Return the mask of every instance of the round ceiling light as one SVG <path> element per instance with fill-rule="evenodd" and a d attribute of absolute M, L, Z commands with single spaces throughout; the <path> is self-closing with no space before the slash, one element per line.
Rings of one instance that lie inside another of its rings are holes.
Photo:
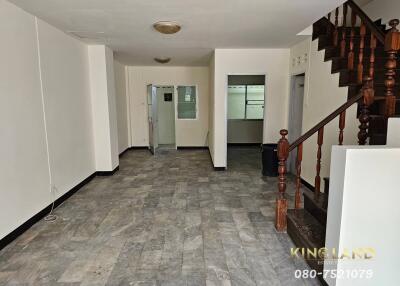
<path fill-rule="evenodd" d="M 156 23 L 152 26 L 159 32 L 165 34 L 174 34 L 180 31 L 181 30 L 181 26 L 178 23 L 169 21 L 160 21 Z"/>
<path fill-rule="evenodd" d="M 171 58 L 154 58 L 155 61 L 162 64 L 166 64 L 166 63 L 170 62 Z"/>

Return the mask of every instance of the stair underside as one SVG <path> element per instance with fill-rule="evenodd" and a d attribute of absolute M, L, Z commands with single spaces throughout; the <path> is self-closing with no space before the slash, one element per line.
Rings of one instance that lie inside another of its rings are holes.
<path fill-rule="evenodd" d="M 338 46 L 334 46 L 333 40 L 333 36 L 328 33 L 330 28 L 332 32 L 333 25 L 326 18 L 322 18 L 314 24 L 313 39 L 318 39 L 318 46 L 319 50 L 325 50 L 325 61 L 332 61 L 332 73 L 340 73 L 339 87 L 348 87 L 348 97 L 351 98 L 360 92 L 362 85 L 358 81 L 357 70 L 357 66 L 359 62 L 359 45 L 360 41 L 359 28 L 355 26 L 354 43 L 354 70 L 349 69 L 348 62 L 348 55 L 350 48 L 351 28 L 347 26 L 345 36 L 346 42 L 345 57 L 340 57 L 340 42 L 342 39 L 342 34 L 343 28 L 338 27 Z M 377 41 L 377 46 L 375 50 L 375 62 L 374 66 L 375 74 L 374 80 L 375 98 L 375 102 L 370 107 L 370 119 L 369 140 L 369 145 L 382 145 L 386 144 L 387 120 L 385 116 L 386 100 L 385 74 L 386 70 L 385 66 L 388 56 L 384 50 L 383 44 Z M 365 44 L 363 62 L 363 75 L 367 75 L 370 67 L 369 58 L 371 53 L 370 42 L 371 35 L 368 31 L 365 40 Z M 394 89 L 394 93 L 396 97 L 396 111 L 395 116 L 400 116 L 400 68 L 398 67 L 396 71 L 396 83 Z M 384 25 L 379 20 L 375 22 L 382 31 L 386 32 Z"/>

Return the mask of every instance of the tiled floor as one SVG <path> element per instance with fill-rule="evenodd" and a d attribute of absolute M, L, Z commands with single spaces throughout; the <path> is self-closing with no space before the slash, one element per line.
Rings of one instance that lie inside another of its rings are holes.
<path fill-rule="evenodd" d="M 230 285 L 235 286 L 260 285 L 318 285 L 316 281 L 294 279 L 294 270 L 306 267 L 303 261 L 290 259 L 291 243 L 286 234 L 277 234 L 273 227 L 276 178 L 263 178 L 260 174 L 260 161 L 258 149 L 235 148 L 229 150 L 229 170 L 216 172 L 212 169 L 208 150 L 161 151 L 155 158 L 146 150 L 128 152 L 121 158 L 120 171 L 111 177 L 97 177 L 57 209 L 58 220 L 52 223 L 41 221 L 0 252 L 0 285 L 194 285 Z"/>

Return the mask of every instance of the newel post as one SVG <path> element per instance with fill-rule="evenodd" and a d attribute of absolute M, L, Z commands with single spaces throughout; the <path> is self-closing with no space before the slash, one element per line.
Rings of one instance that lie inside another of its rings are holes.
<path fill-rule="evenodd" d="M 372 78 L 369 76 L 365 76 L 363 81 L 362 94 L 363 96 L 362 101 L 360 105 L 360 111 L 359 120 L 360 124 L 359 126 L 358 141 L 359 145 L 365 145 L 368 137 L 369 120 L 370 120 L 369 113 L 370 115 L 369 109 L 370 105 L 374 102 L 374 91 Z"/>
<path fill-rule="evenodd" d="M 278 143 L 277 152 L 279 162 L 278 167 L 278 188 L 279 192 L 276 201 L 276 216 L 275 227 L 278 232 L 282 232 L 286 231 L 287 223 L 286 219 L 288 204 L 285 194 L 286 188 L 286 162 L 288 158 L 289 152 L 289 143 L 286 137 L 289 131 L 286 130 L 281 130 L 280 132 L 281 138 Z"/>
<path fill-rule="evenodd" d="M 398 19 L 394 19 L 389 22 L 389 24 L 392 28 L 387 34 L 385 40 L 385 50 L 388 54 L 389 59 L 387 61 L 385 66 L 386 70 L 385 77 L 386 75 L 385 84 L 386 89 L 385 114 L 386 117 L 390 117 L 394 115 L 395 111 L 396 99 L 394 94 L 395 78 L 395 74 L 397 63 L 397 54 L 400 49 L 400 33 L 397 28 L 399 21 Z"/>

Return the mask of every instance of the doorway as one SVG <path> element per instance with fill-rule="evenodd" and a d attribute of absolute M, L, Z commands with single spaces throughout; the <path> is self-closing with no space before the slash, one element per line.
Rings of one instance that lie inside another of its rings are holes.
<path fill-rule="evenodd" d="M 258 169 L 261 168 L 261 157 L 260 146 L 263 142 L 263 132 L 266 88 L 265 83 L 266 75 L 228 75 L 227 114 L 227 163 L 230 168 L 235 168 L 237 161 L 238 167 L 242 168 L 245 161 L 253 167 Z M 247 157 L 248 160 L 242 160 Z"/>
<path fill-rule="evenodd" d="M 157 109 L 158 117 L 158 140 L 159 148 L 170 148 L 175 149 L 175 119 L 174 90 L 174 86 L 157 86 L 157 103 L 158 111 Z"/>
<path fill-rule="evenodd" d="M 157 150 L 160 148 L 167 149 L 176 149 L 175 122 L 175 99 L 174 86 L 162 86 L 148 85 L 147 89 L 148 107 L 149 138 L 149 150 L 155 155 Z"/>
<path fill-rule="evenodd" d="M 291 83 L 291 90 L 289 102 L 290 102 L 289 113 L 288 136 L 289 142 L 293 142 L 297 139 L 302 135 L 303 107 L 304 95 L 305 74 L 300 74 L 292 76 Z M 297 156 L 296 152 L 290 152 L 288 160 L 288 168 L 291 173 L 296 174 L 296 162 Z"/>

